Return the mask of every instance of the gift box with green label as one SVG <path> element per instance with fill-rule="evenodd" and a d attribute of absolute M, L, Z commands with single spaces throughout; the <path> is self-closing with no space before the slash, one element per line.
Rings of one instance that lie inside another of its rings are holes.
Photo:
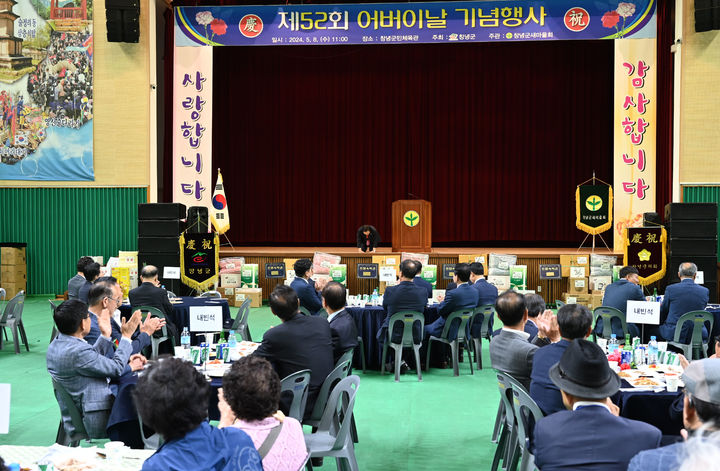
<path fill-rule="evenodd" d="M 258 287 L 258 278 L 259 268 L 258 264 L 246 264 L 242 266 L 241 275 L 241 279 L 243 287 L 247 287 L 254 288 Z"/>
<path fill-rule="evenodd" d="M 525 290 L 527 283 L 527 265 L 514 265 L 509 267 L 511 289 Z"/>
<path fill-rule="evenodd" d="M 432 284 L 433 288 L 436 286 L 437 278 L 437 265 L 425 265 L 422 269 L 421 277 Z"/>
<path fill-rule="evenodd" d="M 330 265 L 329 269 L 329 273 L 332 280 L 340 283 L 346 286 L 347 276 L 347 264 L 333 264 L 335 265 Z"/>

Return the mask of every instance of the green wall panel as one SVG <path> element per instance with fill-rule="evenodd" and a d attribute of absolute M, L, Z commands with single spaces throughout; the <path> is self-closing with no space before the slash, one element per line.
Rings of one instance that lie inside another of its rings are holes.
<path fill-rule="evenodd" d="M 63 294 L 67 288 L 67 280 L 76 273 L 75 265 L 79 257 L 102 255 L 106 261 L 121 250 L 137 251 L 137 204 L 147 202 L 147 190 L 143 188 L 0 188 L 0 242 L 27 242 L 27 290 L 29 294 Z"/>
<path fill-rule="evenodd" d="M 720 186 L 683 186 L 683 202 L 691 203 L 710 202 L 718 203 L 720 209 Z M 718 255 L 720 260 L 720 236 L 718 239 Z M 720 216 L 718 219 L 718 232 L 720 235 Z"/>

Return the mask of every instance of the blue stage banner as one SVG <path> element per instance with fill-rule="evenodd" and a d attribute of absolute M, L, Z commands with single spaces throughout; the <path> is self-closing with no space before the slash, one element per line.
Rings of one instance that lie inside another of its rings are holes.
<path fill-rule="evenodd" d="M 472 42 L 649 38 L 656 36 L 656 0 L 638 0 L 634 2 L 558 0 L 539 1 L 498 1 L 360 4 L 234 6 L 199 6 L 175 8 L 175 46 L 316 45 Z"/>

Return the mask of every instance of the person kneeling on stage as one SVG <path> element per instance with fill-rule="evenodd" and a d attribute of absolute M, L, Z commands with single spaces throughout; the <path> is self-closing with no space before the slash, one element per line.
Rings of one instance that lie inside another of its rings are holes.
<path fill-rule="evenodd" d="M 357 242 L 358 251 L 363 252 L 374 253 L 381 240 L 379 233 L 375 227 L 371 225 L 363 225 L 358 229 L 356 238 Z"/>

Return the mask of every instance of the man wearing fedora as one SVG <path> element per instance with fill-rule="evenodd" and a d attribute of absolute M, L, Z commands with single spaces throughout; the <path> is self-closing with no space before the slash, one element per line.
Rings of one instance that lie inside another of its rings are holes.
<path fill-rule="evenodd" d="M 711 358 L 692 362 L 684 371 L 682 378 L 685 385 L 684 398 L 683 418 L 684 428 L 683 435 L 686 439 L 690 436 L 698 436 L 720 430 L 720 359 Z M 683 452 L 684 442 L 680 442 L 663 447 L 640 452 L 630 462 L 628 471 L 638 471 L 650 469 L 660 471 L 678 469 Z"/>
<path fill-rule="evenodd" d="M 596 344 L 582 339 L 575 339 L 568 346 L 558 363 L 552 366 L 549 373 L 551 379 L 561 391 L 563 402 L 568 410 L 555 413 L 538 421 L 535 428 L 533 448 L 536 466 L 544 471 L 565 469 L 580 470 L 625 471 L 631 458 L 640 451 L 659 447 L 662 433 L 654 426 L 641 422 L 616 416 L 617 408 L 611 408 L 609 398 L 620 389 L 620 377 L 610 369 L 605 353 Z"/>

